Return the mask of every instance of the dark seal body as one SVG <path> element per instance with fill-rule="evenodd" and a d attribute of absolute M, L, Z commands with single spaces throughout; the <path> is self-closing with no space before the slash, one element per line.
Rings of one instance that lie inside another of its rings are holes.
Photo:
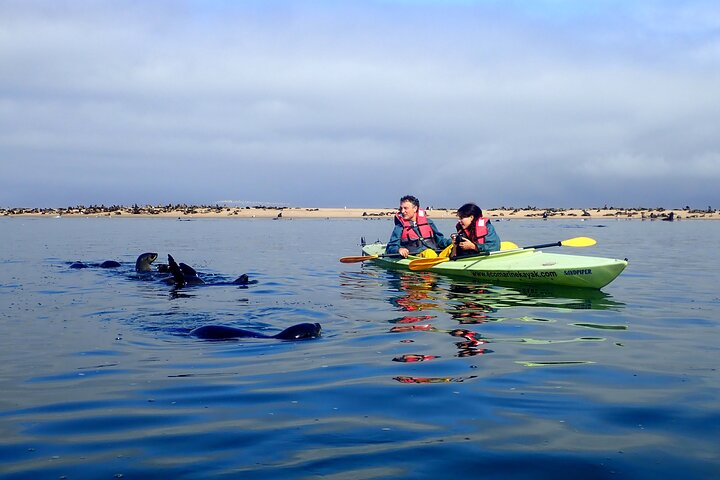
<path fill-rule="evenodd" d="M 209 325 L 200 327 L 191 331 L 190 335 L 203 339 L 213 340 L 239 338 L 272 338 L 286 340 L 295 340 L 315 338 L 320 336 L 321 326 L 319 323 L 301 323 L 290 327 L 275 335 L 267 335 L 257 332 L 233 327 L 218 325 Z"/>
<path fill-rule="evenodd" d="M 191 267 L 183 263 L 178 264 L 172 256 L 173 255 L 168 254 L 168 267 L 175 284 L 179 288 L 188 285 L 196 285 L 205 283 L 197 274 L 197 272 Z"/>

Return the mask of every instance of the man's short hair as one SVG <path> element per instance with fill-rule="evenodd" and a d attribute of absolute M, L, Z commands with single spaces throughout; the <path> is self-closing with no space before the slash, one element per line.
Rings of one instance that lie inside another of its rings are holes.
<path fill-rule="evenodd" d="M 406 195 L 402 197 L 401 196 L 400 202 L 401 204 L 407 201 L 412 203 L 415 207 L 419 208 L 420 204 L 418 199 L 414 196 L 410 195 Z"/>

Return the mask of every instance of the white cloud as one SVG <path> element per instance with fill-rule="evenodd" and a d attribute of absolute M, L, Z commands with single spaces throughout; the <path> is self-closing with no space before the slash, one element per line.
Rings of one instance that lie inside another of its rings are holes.
<path fill-rule="evenodd" d="M 192 193 L 197 202 L 239 197 L 233 189 L 241 186 L 250 198 L 265 198 L 279 203 L 323 205 L 385 205 L 410 190 L 441 205 L 470 200 L 478 195 L 477 178 L 492 177 L 482 195 L 498 205 L 597 203 L 609 194 L 595 180 L 615 175 L 656 180 L 659 188 L 633 191 L 618 186 L 619 201 L 676 200 L 684 194 L 706 204 L 716 198 L 715 189 L 703 189 L 718 180 L 720 93 L 716 86 L 720 70 L 717 8 L 705 1 L 632 5 L 615 2 L 586 11 L 572 2 L 457 2 L 452 4 L 387 2 L 328 4 L 287 2 L 222 4 L 213 2 L 4 2 L 0 7 L 0 128 L 0 204 L 13 205 L 30 199 L 9 184 L 33 185 L 35 175 L 26 167 L 52 172 L 54 182 L 43 187 L 42 204 L 68 199 L 68 185 L 85 204 L 92 195 L 128 199 L 126 184 L 133 184 L 131 203 Z M 665 186 L 676 177 L 679 164 L 684 178 L 704 180 L 692 186 L 676 185 L 673 199 Z M 372 182 L 359 183 L 358 172 L 378 171 Z M 172 188 L 157 180 L 173 172 Z M 78 179 L 79 170 L 90 176 L 91 186 Z"/>

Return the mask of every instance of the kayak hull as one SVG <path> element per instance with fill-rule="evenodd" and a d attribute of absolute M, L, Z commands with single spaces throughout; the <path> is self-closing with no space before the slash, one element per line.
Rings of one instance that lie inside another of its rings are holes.
<path fill-rule="evenodd" d="M 474 279 L 481 283 L 503 283 L 564 286 L 599 289 L 613 281 L 626 267 L 628 262 L 624 260 L 543 252 L 535 249 L 520 249 L 500 252 L 494 252 L 489 256 L 447 261 L 438 264 L 426 270 L 447 275 Z M 391 268 L 408 270 L 410 261 L 417 258 L 382 257 L 371 260 L 376 264 Z M 382 255 L 386 249 L 384 244 L 375 243 L 363 246 L 363 255 Z"/>

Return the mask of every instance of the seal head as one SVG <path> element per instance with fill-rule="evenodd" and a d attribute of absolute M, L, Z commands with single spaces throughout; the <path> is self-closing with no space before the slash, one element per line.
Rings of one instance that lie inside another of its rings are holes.
<path fill-rule="evenodd" d="M 137 272 L 151 272 L 152 270 L 151 264 L 158 258 L 158 254 L 153 252 L 147 252 L 142 254 L 137 258 L 136 263 L 136 268 L 135 268 Z"/>
<path fill-rule="evenodd" d="M 320 336 L 321 326 L 319 323 L 303 323 L 294 325 L 273 336 L 273 338 L 288 340 L 295 340 L 315 338 Z"/>

